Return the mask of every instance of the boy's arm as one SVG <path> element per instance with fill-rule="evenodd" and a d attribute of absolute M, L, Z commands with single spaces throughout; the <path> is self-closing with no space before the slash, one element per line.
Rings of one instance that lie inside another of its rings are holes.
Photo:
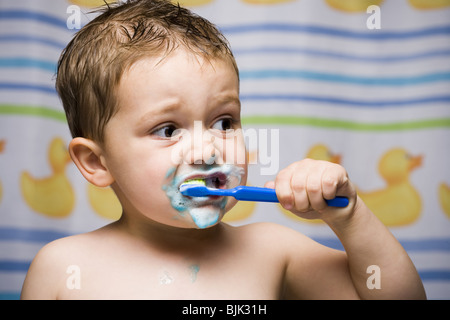
<path fill-rule="evenodd" d="M 426 298 L 422 283 L 412 262 L 404 249 L 375 215 L 370 211 L 356 194 L 356 190 L 348 178 L 346 171 L 341 166 L 327 162 L 305 159 L 290 166 L 280 172 L 275 181 L 275 186 L 281 205 L 301 217 L 308 218 L 320 218 L 330 226 L 340 240 L 346 252 L 340 252 L 312 243 L 303 248 L 305 255 L 299 255 L 292 251 L 286 272 L 286 294 L 294 298 L 306 298 L 310 297 L 319 298 L 322 293 L 325 298 L 400 299 L 421 299 Z M 323 199 L 330 199 L 336 196 L 344 196 L 349 198 L 349 205 L 345 208 L 328 207 Z M 380 283 L 380 289 L 373 286 Z"/>
<path fill-rule="evenodd" d="M 347 222 L 335 223 L 331 220 L 329 224 L 340 240 L 344 247 L 347 254 L 348 266 L 352 281 L 360 297 L 364 299 L 425 299 L 426 297 L 423 285 L 415 267 L 404 249 L 385 226 L 381 222 L 365 205 L 358 196 L 353 215 Z"/>

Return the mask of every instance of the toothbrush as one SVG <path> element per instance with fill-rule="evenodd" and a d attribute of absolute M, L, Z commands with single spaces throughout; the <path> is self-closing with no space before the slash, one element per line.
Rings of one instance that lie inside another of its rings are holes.
<path fill-rule="evenodd" d="M 240 186 L 230 189 L 207 188 L 201 180 L 193 180 L 182 184 L 179 189 L 183 195 L 193 197 L 216 196 L 231 196 L 238 200 L 247 201 L 272 202 L 279 202 L 274 189 L 248 186 Z M 328 206 L 336 207 L 340 207 L 342 208 L 347 206 L 349 202 L 347 198 L 338 196 L 330 200 L 325 199 Z"/>

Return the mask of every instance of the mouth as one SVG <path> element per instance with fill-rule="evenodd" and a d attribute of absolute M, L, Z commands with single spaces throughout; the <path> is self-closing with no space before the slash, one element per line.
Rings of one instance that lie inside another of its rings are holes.
<path fill-rule="evenodd" d="M 178 187 L 178 190 L 181 185 L 189 184 L 192 185 L 200 185 L 204 186 L 208 188 L 217 189 L 226 189 L 228 180 L 227 175 L 221 172 L 216 172 L 207 175 L 203 174 L 198 174 L 187 177 Z M 199 197 L 193 197 L 186 195 L 182 196 L 191 199 L 195 203 L 202 206 L 209 205 L 216 205 L 219 203 L 216 201 L 221 201 L 224 196 L 212 195 L 205 196 Z"/>
<path fill-rule="evenodd" d="M 185 179 L 180 185 L 185 184 L 198 184 L 203 185 L 209 188 L 222 189 L 226 188 L 227 182 L 227 176 L 223 173 L 219 172 L 208 175 L 197 175 L 191 176 Z"/>
<path fill-rule="evenodd" d="M 225 212 L 229 197 L 223 196 L 214 196 L 196 197 L 184 196 L 180 191 L 180 186 L 184 184 L 196 184 L 211 188 L 220 189 L 231 188 L 238 185 L 241 181 L 241 177 L 245 174 L 245 170 L 240 167 L 228 164 L 218 166 L 204 166 L 170 169 L 166 174 L 166 179 L 168 179 L 168 183 L 163 185 L 162 188 L 168 198 L 173 209 L 178 210 L 177 218 L 194 224 L 199 228 L 204 228 L 213 225 L 222 218 Z"/>

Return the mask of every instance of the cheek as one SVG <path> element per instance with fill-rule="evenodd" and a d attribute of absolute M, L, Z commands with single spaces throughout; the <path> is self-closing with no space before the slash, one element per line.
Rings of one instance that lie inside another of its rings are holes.
<path fill-rule="evenodd" d="M 171 166 L 170 161 L 165 158 L 165 152 L 149 151 L 142 148 L 134 151 L 122 152 L 120 156 L 119 152 L 109 159 L 109 170 L 115 181 L 114 184 L 120 191 L 131 203 L 135 203 L 139 207 L 139 203 L 146 204 L 150 202 L 155 204 L 166 198 L 162 190 L 166 175 Z"/>
<path fill-rule="evenodd" d="M 245 185 L 247 181 L 248 160 L 248 156 L 245 144 L 242 135 L 237 135 L 233 138 L 229 139 L 223 139 L 223 148 L 221 151 L 223 155 L 223 160 L 225 163 L 232 164 L 235 166 L 244 169 L 242 170 L 243 174 L 240 177 L 240 185 Z"/>

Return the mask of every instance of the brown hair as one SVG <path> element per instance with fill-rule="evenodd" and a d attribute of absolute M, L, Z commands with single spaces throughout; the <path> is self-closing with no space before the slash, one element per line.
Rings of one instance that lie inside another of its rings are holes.
<path fill-rule="evenodd" d="M 238 74 L 237 66 L 226 39 L 212 23 L 188 10 L 165 0 L 129 0 L 124 4 L 107 7 L 105 11 L 81 29 L 70 42 L 62 53 L 58 63 L 56 89 L 62 101 L 71 133 L 73 137 L 84 137 L 103 143 L 104 127 L 118 109 L 114 93 L 124 72 L 134 63 L 140 59 L 153 55 L 167 54 L 179 46 L 183 46 L 194 53 L 209 58 L 229 58 Z"/>

